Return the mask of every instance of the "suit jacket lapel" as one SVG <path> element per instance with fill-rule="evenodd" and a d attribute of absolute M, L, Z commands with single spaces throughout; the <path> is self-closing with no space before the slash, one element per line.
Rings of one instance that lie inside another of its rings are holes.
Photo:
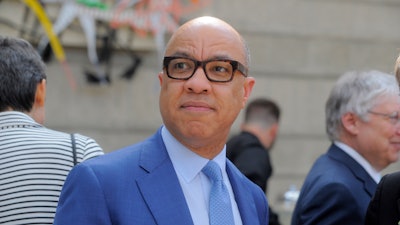
<path fill-rule="evenodd" d="M 235 169 L 231 162 L 227 161 L 226 169 L 235 197 L 236 202 L 239 210 L 243 225 L 257 225 L 259 224 L 256 206 L 252 195 L 247 191 L 247 187 L 244 186 L 243 183 L 241 176 L 244 176 L 236 169 Z"/>
<path fill-rule="evenodd" d="M 192 219 L 176 174 L 161 137 L 161 129 L 143 146 L 141 150 L 140 165 L 147 173 L 146 175 L 137 179 L 138 186 L 144 198 L 158 225 L 176 225 L 181 224 L 188 225 L 193 224 Z"/>
<path fill-rule="evenodd" d="M 330 150 L 329 148 L 328 155 L 329 155 L 337 160 L 342 162 L 348 167 L 349 167 L 355 177 L 359 180 L 364 183 L 364 188 L 367 193 L 372 197 L 374 195 L 377 185 L 377 184 L 372 178 L 358 162 L 357 162 L 350 156 L 335 145 L 331 145 Z"/>

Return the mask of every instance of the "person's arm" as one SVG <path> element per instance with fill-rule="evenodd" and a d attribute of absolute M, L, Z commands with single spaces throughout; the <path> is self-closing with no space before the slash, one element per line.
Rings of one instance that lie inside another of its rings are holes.
<path fill-rule="evenodd" d="M 75 134 L 76 144 L 77 149 L 82 152 L 82 160 L 79 159 L 78 161 L 80 162 L 104 154 L 103 150 L 95 140 L 89 137 L 84 136 L 79 134 Z"/>
<path fill-rule="evenodd" d="M 79 225 L 111 225 L 111 223 L 101 185 L 99 183 L 96 176 L 90 168 L 83 164 L 78 164 L 69 174 L 64 184 L 59 201 L 54 221 L 54 225 L 72 225 L 70 224 Z"/>
<path fill-rule="evenodd" d="M 360 215 L 360 211 L 358 208 L 357 201 L 348 189 L 344 185 L 336 183 L 329 184 L 321 188 L 311 196 L 305 198 L 303 204 L 301 205 L 300 224 L 305 225 L 327 225 L 350 224 L 359 224 L 363 219 L 364 215 Z"/>

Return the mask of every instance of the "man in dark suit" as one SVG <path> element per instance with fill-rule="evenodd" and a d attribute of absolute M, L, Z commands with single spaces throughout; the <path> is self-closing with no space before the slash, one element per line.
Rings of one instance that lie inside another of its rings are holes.
<path fill-rule="evenodd" d="M 264 192 L 242 174 L 225 156 L 225 145 L 231 126 L 248 99 L 255 81 L 253 77 L 248 77 L 249 54 L 243 39 L 236 30 L 223 21 L 213 17 L 200 17 L 185 23 L 173 34 L 167 45 L 163 65 L 163 70 L 158 76 L 161 85 L 160 98 L 160 110 L 164 125 L 152 136 L 144 141 L 79 165 L 70 173 L 63 188 L 56 214 L 55 225 L 99 225 L 108 224 L 129 225 L 133 224 L 184 225 L 227 224 L 268 225 L 268 206 Z M 213 208 L 214 184 L 218 182 L 211 180 L 203 167 L 210 164 L 216 165 L 224 181 L 218 185 L 227 195 L 224 201 L 218 203 L 227 205 L 218 209 L 227 213 L 219 219 L 230 219 L 231 223 L 213 222 L 217 211 Z"/>
<path fill-rule="evenodd" d="M 366 72 L 350 72 L 342 76 L 335 85 L 331 92 L 326 105 L 326 127 L 329 138 L 333 142 L 327 153 L 316 160 L 305 180 L 292 217 L 292 225 L 302 225 L 319 224 L 323 225 L 338 224 L 363 224 L 368 205 L 380 179 L 380 172 L 390 164 L 398 160 L 400 137 L 399 115 L 400 105 L 399 88 L 395 80 L 394 76 L 376 71 L 368 71 Z"/>
<path fill-rule="evenodd" d="M 273 170 L 270 158 L 269 152 L 272 148 L 275 142 L 278 132 L 279 127 L 280 107 L 273 101 L 266 98 L 258 98 L 251 101 L 246 107 L 243 124 L 241 126 L 241 132 L 230 139 L 227 143 L 227 156 L 244 175 L 259 186 L 263 190 L 267 193 L 267 184 Z M 269 212 L 270 216 L 269 221 L 269 225 L 280 225 L 278 215 L 270 209 Z"/>
<path fill-rule="evenodd" d="M 385 175 L 381 180 L 371 201 L 368 207 L 365 221 L 365 225 L 382 225 L 391 224 L 396 225 L 400 223 L 400 171 Z"/>

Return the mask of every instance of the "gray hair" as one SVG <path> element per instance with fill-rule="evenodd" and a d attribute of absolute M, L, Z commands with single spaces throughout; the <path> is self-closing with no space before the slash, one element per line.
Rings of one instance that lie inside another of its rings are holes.
<path fill-rule="evenodd" d="M 246 41 L 243 36 L 240 35 L 241 40 L 243 45 L 245 56 L 245 61 L 246 59 L 245 63 L 247 66 L 248 70 L 250 70 L 251 57 L 250 50 L 250 49 Z"/>
<path fill-rule="evenodd" d="M 367 112 L 378 103 L 378 97 L 386 95 L 399 95 L 399 87 L 394 76 L 383 72 L 373 70 L 371 71 L 353 71 L 343 74 L 336 83 L 333 88 L 326 103 L 325 114 L 326 112 L 326 131 L 331 141 L 338 140 L 342 129 L 341 117 L 346 113 L 351 112 L 361 117 L 365 121 L 367 121 Z"/>

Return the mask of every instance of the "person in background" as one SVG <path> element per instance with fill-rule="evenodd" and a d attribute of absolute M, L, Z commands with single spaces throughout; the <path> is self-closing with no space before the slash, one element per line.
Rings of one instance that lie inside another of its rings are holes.
<path fill-rule="evenodd" d="M 399 88 L 393 75 L 377 71 L 352 71 L 341 76 L 333 88 L 326 103 L 326 128 L 328 136 L 332 143 L 327 153 L 317 159 L 308 174 L 302 187 L 292 218 L 292 225 L 304 225 L 319 224 L 323 225 L 338 224 L 364 224 L 365 216 L 368 205 L 375 191 L 381 177 L 380 172 L 392 163 L 397 162 L 400 149 L 400 128 L 399 119 L 400 105 Z"/>
<path fill-rule="evenodd" d="M 393 224 L 395 225 L 400 224 L 400 171 L 390 173 L 382 177 L 381 181 L 379 183 L 375 193 L 368 206 L 368 207 L 365 219 L 365 225 L 374 225 Z"/>
<path fill-rule="evenodd" d="M 383 176 L 379 183 L 375 193 L 369 204 L 366 215 L 365 221 L 365 225 L 371 225 L 394 224 L 400 224 L 400 170 Z M 397 81 L 397 86 L 400 82 L 400 55 L 396 61 L 394 70 Z"/>
<path fill-rule="evenodd" d="M 143 141 L 78 165 L 69 174 L 62 191 L 55 219 L 55 225 L 70 225 L 72 219 L 74 225 L 128 225 L 132 224 L 185 225 L 220 225 L 225 224 L 234 225 L 268 225 L 268 204 L 264 192 L 242 174 L 226 157 L 225 144 L 234 121 L 247 102 L 255 82 L 254 78 L 248 76 L 249 56 L 248 49 L 242 37 L 232 26 L 215 17 L 199 17 L 185 23 L 173 34 L 166 47 L 162 70 L 158 75 L 161 88 L 159 100 L 159 106 L 164 125 L 154 134 Z"/>
<path fill-rule="evenodd" d="M 102 149 L 93 139 L 74 133 L 75 159 L 73 152 L 73 146 L 70 134 L 48 129 L 43 125 L 45 117 L 46 79 L 45 66 L 37 52 L 27 41 L 16 38 L 0 36 L 0 177 L 0 224 L 24 225 L 29 224 L 53 224 L 54 217 L 61 189 L 68 173 L 74 165 L 74 161 L 78 162 L 103 154 Z"/>
<path fill-rule="evenodd" d="M 251 101 L 246 108 L 244 118 L 244 122 L 241 126 L 241 132 L 230 139 L 227 143 L 227 156 L 244 175 L 256 184 L 267 194 L 267 184 L 273 170 L 270 158 L 269 152 L 272 148 L 276 139 L 278 133 L 280 113 L 280 107 L 273 101 L 266 98 L 258 98 Z M 269 225 L 278 225 L 280 224 L 278 216 L 270 207 L 269 214 Z"/>

